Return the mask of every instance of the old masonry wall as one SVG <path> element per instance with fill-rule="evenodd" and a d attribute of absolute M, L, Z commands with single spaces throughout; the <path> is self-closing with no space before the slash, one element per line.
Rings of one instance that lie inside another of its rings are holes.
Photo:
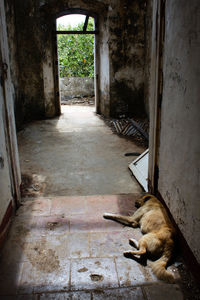
<path fill-rule="evenodd" d="M 15 88 L 15 108 L 18 127 L 25 122 L 35 119 L 53 117 L 60 114 L 60 104 L 57 95 L 57 81 L 55 68 L 56 52 L 55 17 L 71 9 L 80 9 L 90 12 L 96 16 L 99 30 L 96 40 L 97 99 L 97 112 L 106 116 L 133 115 L 144 115 L 147 111 L 147 106 L 144 99 L 145 74 L 144 73 L 146 36 L 145 38 L 146 14 L 146 1 L 114 0 L 110 1 L 106 0 L 96 1 L 72 0 L 61 0 L 57 1 L 45 0 L 36 1 L 30 0 L 23 1 L 19 0 L 14 2 L 9 0 L 7 3 L 7 8 L 8 26 L 10 30 L 8 31 L 10 47 L 12 55 L 15 59 L 12 65 L 12 71 Z"/>

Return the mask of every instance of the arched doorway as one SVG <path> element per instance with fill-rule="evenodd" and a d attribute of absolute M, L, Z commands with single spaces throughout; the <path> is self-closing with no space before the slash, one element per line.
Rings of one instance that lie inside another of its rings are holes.
<path fill-rule="evenodd" d="M 93 55 L 94 69 L 92 73 L 94 80 L 95 107 L 95 110 L 98 111 L 99 95 L 99 84 L 98 80 L 99 66 L 98 62 L 99 60 L 99 54 L 97 50 L 98 38 L 98 19 L 97 15 L 88 11 L 77 9 L 71 9 L 56 15 L 56 34 L 55 61 L 55 69 L 54 67 L 55 75 L 55 89 L 56 101 L 60 103 L 61 95 L 60 96 L 59 81 L 60 75 L 64 73 L 62 71 L 59 67 L 58 42 L 58 37 L 65 35 L 71 36 L 72 37 L 81 35 L 84 36 L 93 36 L 93 44 L 94 46 L 93 51 Z M 72 16 L 74 16 L 74 19 L 79 16 L 79 20 L 82 20 L 81 25 L 77 26 L 74 31 L 73 26 L 66 27 L 62 28 L 57 26 L 58 20 L 62 18 L 66 20 Z M 78 74 L 92 76 L 86 72 L 87 73 L 81 72 L 66 72 L 67 76 L 69 76 L 74 73 L 76 77 Z M 76 61 L 77 68 L 81 68 L 81 64 Z M 77 57 L 73 57 L 71 61 L 76 60 Z M 80 59 L 84 62 L 86 61 L 84 57 Z M 94 24 L 91 28 L 91 21 Z M 87 40 L 85 42 L 87 45 Z"/>

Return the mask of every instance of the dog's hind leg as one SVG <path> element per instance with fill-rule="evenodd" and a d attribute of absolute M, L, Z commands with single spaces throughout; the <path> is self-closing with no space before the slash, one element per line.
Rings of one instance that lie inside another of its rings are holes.
<path fill-rule="evenodd" d="M 147 257 L 144 253 L 144 255 L 137 256 L 131 253 L 131 251 L 126 251 L 125 253 L 124 251 L 124 256 L 127 258 L 135 260 L 136 262 L 144 266 L 148 265 L 147 264 Z"/>
<path fill-rule="evenodd" d="M 147 251 L 147 245 L 145 241 L 141 240 L 140 240 L 138 244 L 138 245 L 137 249 L 139 250 L 131 251 L 133 250 L 127 251 L 125 251 L 124 254 L 125 255 L 129 254 L 134 255 L 142 255 L 146 253 Z"/>
<path fill-rule="evenodd" d="M 135 248 L 138 249 L 139 248 L 139 244 L 137 240 L 132 238 L 133 239 L 129 239 L 129 244 Z"/>
<path fill-rule="evenodd" d="M 104 213 L 103 217 L 106 219 L 108 219 L 116 221 L 125 225 L 127 225 L 133 227 L 138 227 L 138 222 L 134 221 L 132 216 L 125 216 L 109 213 Z"/>

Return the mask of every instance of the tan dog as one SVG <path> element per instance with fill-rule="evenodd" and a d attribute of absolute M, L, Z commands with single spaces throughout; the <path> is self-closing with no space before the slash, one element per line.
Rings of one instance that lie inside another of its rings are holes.
<path fill-rule="evenodd" d="M 166 270 L 166 266 L 172 255 L 174 244 L 173 240 L 175 235 L 175 230 L 168 216 L 164 207 L 157 198 L 149 194 L 147 194 L 136 201 L 135 206 L 140 208 L 131 216 L 124 216 L 113 214 L 107 213 L 103 214 L 104 218 L 114 220 L 126 225 L 133 227 L 140 227 L 142 232 L 144 235 L 138 242 L 134 239 L 130 239 L 130 243 L 138 250 L 134 251 L 128 251 L 124 252 L 125 255 L 129 254 L 136 255 L 142 255 L 148 253 L 153 254 L 151 255 L 161 256 L 159 259 L 151 263 L 151 266 L 154 273 L 159 279 L 169 282 L 174 282 L 174 278 L 172 274 Z"/>

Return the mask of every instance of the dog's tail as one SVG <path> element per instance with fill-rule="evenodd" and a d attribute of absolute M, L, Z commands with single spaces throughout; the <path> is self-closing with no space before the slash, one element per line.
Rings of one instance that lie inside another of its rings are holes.
<path fill-rule="evenodd" d="M 151 263 L 151 267 L 153 272 L 157 277 L 158 279 L 163 280 L 169 283 L 174 283 L 175 279 L 172 273 L 166 270 L 167 263 L 168 263 L 171 257 L 172 253 L 173 244 L 171 243 L 169 243 L 165 248 L 162 256 L 161 257 L 161 258 L 156 261 Z"/>

